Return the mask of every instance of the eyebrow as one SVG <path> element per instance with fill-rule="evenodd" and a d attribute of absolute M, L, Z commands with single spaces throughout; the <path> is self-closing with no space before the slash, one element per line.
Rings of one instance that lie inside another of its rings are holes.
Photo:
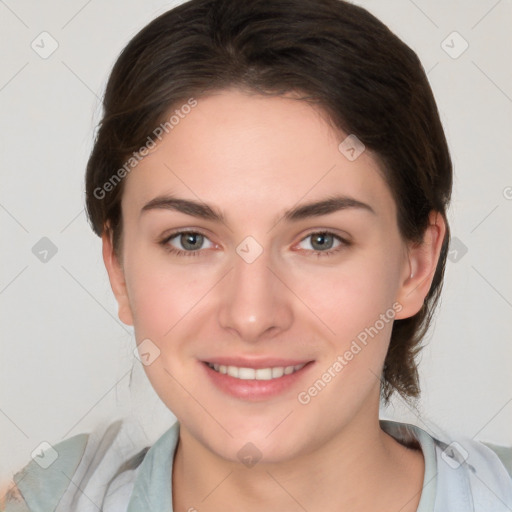
<path fill-rule="evenodd" d="M 368 204 L 347 196 L 334 196 L 325 199 L 305 204 L 299 205 L 279 215 L 276 222 L 282 219 L 289 221 L 297 221 L 312 217 L 327 215 L 338 211 L 350 209 L 356 209 L 369 212 L 376 215 L 374 209 Z M 178 198 L 165 195 L 167 196 L 159 196 L 151 200 L 142 207 L 141 211 L 141 215 L 147 211 L 163 209 L 175 211 L 206 220 L 217 222 L 225 223 L 225 217 L 219 210 L 204 203 L 192 200 Z"/>

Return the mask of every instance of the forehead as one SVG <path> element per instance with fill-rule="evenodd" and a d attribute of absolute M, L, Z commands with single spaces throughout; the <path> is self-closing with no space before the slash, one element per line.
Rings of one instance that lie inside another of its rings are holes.
<path fill-rule="evenodd" d="M 227 210 L 236 209 L 239 216 L 256 211 L 274 213 L 282 207 L 294 205 L 302 200 L 307 202 L 333 194 L 342 194 L 371 204 L 376 209 L 394 210 L 394 203 L 374 156 L 366 149 L 355 161 L 350 161 L 338 148 L 347 135 L 333 129 L 322 111 L 301 100 L 288 97 L 271 97 L 249 94 L 236 90 L 227 90 L 197 99 L 197 105 L 179 120 L 150 153 L 128 175 L 122 203 L 129 202 L 130 209 L 140 209 L 154 197 L 164 194 L 174 194 L 191 199 L 201 200 Z"/>

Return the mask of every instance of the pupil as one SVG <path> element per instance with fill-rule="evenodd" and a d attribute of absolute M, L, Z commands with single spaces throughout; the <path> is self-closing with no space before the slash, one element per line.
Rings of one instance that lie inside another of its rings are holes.
<path fill-rule="evenodd" d="M 202 237 L 202 235 L 198 233 L 196 234 L 192 233 L 189 233 L 182 235 L 182 246 L 188 249 L 196 249 L 198 244 L 198 237 Z"/>
<path fill-rule="evenodd" d="M 330 248 L 332 247 L 332 236 L 328 234 L 319 234 L 313 237 L 313 245 L 319 242 L 321 248 L 325 249 L 326 248 Z M 330 241 L 331 243 L 329 243 L 329 239 Z M 326 241 L 327 238 L 327 243 Z"/>

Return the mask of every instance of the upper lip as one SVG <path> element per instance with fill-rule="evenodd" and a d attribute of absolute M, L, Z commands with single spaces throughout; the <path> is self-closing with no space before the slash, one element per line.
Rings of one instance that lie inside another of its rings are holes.
<path fill-rule="evenodd" d="M 247 368 L 259 369 L 273 367 L 283 367 L 294 366 L 311 362 L 311 360 L 303 359 L 288 359 L 272 357 L 249 358 L 235 357 L 213 357 L 202 360 L 207 363 Z"/>

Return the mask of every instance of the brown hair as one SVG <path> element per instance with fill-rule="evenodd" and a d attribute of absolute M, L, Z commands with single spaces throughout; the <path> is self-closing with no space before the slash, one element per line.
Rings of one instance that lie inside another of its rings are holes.
<path fill-rule="evenodd" d="M 363 8 L 341 0 L 190 0 L 161 15 L 146 26 L 125 47 L 114 66 L 107 84 L 103 102 L 104 111 L 86 171 L 86 207 L 93 230 L 100 236 L 105 229 L 112 236 L 116 252 L 120 254 L 122 230 L 121 202 L 124 172 L 119 172 L 129 156 L 140 149 L 173 108 L 215 90 L 237 87 L 260 94 L 280 95 L 298 91 L 304 100 L 319 105 L 333 125 L 347 134 L 354 134 L 377 156 L 397 206 L 397 221 L 403 239 L 420 242 L 427 226 L 429 212 L 434 209 L 445 218 L 452 187 L 452 164 L 436 104 L 424 70 L 416 54 L 381 22 Z M 419 381 L 415 358 L 428 327 L 441 290 L 449 239 L 448 222 L 447 230 L 432 285 L 421 310 L 412 317 L 395 321 L 381 379 L 381 396 L 387 404 L 394 390 L 407 399 L 420 396 Z M 115 186 L 104 187 L 109 182 Z"/>

